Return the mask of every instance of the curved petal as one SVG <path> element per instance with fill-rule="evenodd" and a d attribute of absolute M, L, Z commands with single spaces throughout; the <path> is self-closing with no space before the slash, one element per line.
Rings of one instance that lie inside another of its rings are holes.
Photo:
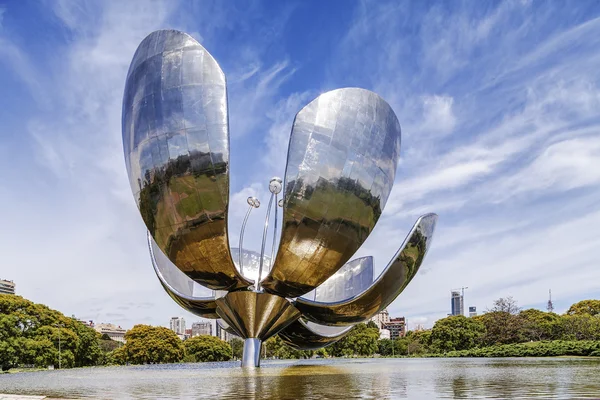
<path fill-rule="evenodd" d="M 243 275 L 248 279 L 252 280 L 256 282 L 258 278 L 260 259 L 260 253 L 251 250 L 243 249 L 243 261 Z M 231 253 L 236 267 L 240 271 L 239 261 L 239 247 L 235 247 L 231 249 Z M 264 268 L 268 271 L 270 268 L 270 264 L 271 260 L 269 256 L 265 255 L 264 258 Z"/>
<path fill-rule="evenodd" d="M 310 322 L 306 322 L 301 319 L 299 319 L 281 331 L 278 334 L 285 344 L 297 350 L 315 350 L 332 344 L 344 337 L 351 330 L 353 326 L 345 327 L 328 327 Z"/>
<path fill-rule="evenodd" d="M 220 318 L 216 320 L 216 322 L 220 327 L 220 328 L 229 333 L 233 335 L 240 336 L 240 334 L 233 329 L 230 325 L 226 323 L 223 319 Z"/>
<path fill-rule="evenodd" d="M 328 325 L 341 326 L 354 324 L 366 321 L 388 306 L 404 289 L 417 273 L 430 246 L 438 215 L 428 214 L 419 218 L 415 224 L 399 250 L 383 272 L 373 284 L 367 290 L 352 298 L 341 302 L 325 303 L 317 302 L 299 298 L 295 301 L 296 308 L 302 313 L 304 318 L 317 323 Z"/>
<path fill-rule="evenodd" d="M 347 263 L 321 285 L 308 294 L 303 296 L 303 298 L 320 302 L 331 302 L 342 301 L 352 297 L 366 290 L 373 282 L 373 256 L 367 256 L 355 259 Z"/>
<path fill-rule="evenodd" d="M 282 233 L 278 251 L 271 274 L 261 283 L 264 290 L 271 293 L 296 297 L 308 292 L 321 284 L 343 266 L 358 249 L 371 232 L 383 209 L 394 181 L 400 148 L 400 125 L 391 107 L 375 93 L 360 88 L 345 88 L 331 91 L 321 95 L 306 106 L 296 115 L 290 139 L 285 178 L 285 190 Z"/>
<path fill-rule="evenodd" d="M 229 133 L 225 75 L 213 58 L 192 36 L 173 30 L 163 30 L 152 33 L 143 40 L 135 53 L 128 73 L 123 101 L 122 120 L 123 145 L 128 173 L 132 190 L 144 222 L 159 247 L 179 269 L 195 281 L 213 289 L 235 289 L 251 285 L 236 269 L 230 255 L 227 232 L 227 213 L 229 197 Z"/>
<path fill-rule="evenodd" d="M 211 295 L 210 290 L 202 287 L 190 279 L 184 274 L 163 254 L 150 234 L 148 232 L 148 242 L 153 268 L 162 286 L 170 297 L 179 305 L 186 310 L 198 316 L 206 318 L 218 318 L 216 311 L 217 306 L 214 295 Z"/>

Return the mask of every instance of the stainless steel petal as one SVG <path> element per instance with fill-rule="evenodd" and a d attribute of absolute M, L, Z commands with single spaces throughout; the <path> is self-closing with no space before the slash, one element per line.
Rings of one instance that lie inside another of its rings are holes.
<path fill-rule="evenodd" d="M 233 335 L 240 336 L 240 334 L 233 329 L 230 325 L 226 323 L 223 319 L 219 318 L 216 321 L 216 322 L 220 327 L 220 328 L 229 333 Z"/>
<path fill-rule="evenodd" d="M 349 333 L 353 326 L 343 327 L 328 327 L 299 319 L 278 333 L 279 337 L 289 346 L 298 350 L 315 350 L 332 344 L 341 339 Z"/>
<path fill-rule="evenodd" d="M 145 223 L 159 247 L 178 268 L 195 281 L 213 289 L 234 289 L 248 287 L 252 283 L 239 274 L 231 258 L 227 234 L 227 213 L 229 197 L 229 140 L 227 98 L 225 76 L 216 61 L 197 41 L 187 34 L 172 30 L 163 30 L 152 33 L 143 40 L 135 53 L 128 73 L 123 101 L 122 118 L 123 144 L 127 169 L 133 193 Z"/>
<path fill-rule="evenodd" d="M 245 249 L 242 252 L 242 260 L 244 269 L 243 274 L 247 279 L 252 280 L 256 282 L 258 279 L 260 259 L 260 253 Z M 231 251 L 236 268 L 240 269 L 239 268 L 239 248 L 234 246 Z M 265 256 L 264 264 L 269 270 L 271 261 L 269 256 Z"/>
<path fill-rule="evenodd" d="M 319 324 L 338 326 L 350 325 L 366 321 L 388 306 L 404 289 L 417 273 L 430 246 L 438 215 L 428 214 L 419 218 L 415 224 L 399 250 L 379 277 L 368 289 L 354 297 L 345 301 L 328 303 L 311 301 L 303 298 L 296 299 L 295 306 L 302 314 L 304 318 Z"/>
<path fill-rule="evenodd" d="M 345 264 L 369 235 L 382 212 L 394 181 L 400 148 L 400 125 L 391 107 L 375 93 L 359 88 L 347 88 L 327 92 L 311 102 L 296 115 L 290 139 L 285 180 L 283 223 L 280 244 L 272 271 L 261 285 L 266 292 L 293 297 L 299 296 L 319 286 Z"/>
<path fill-rule="evenodd" d="M 218 318 L 216 311 L 217 305 L 212 291 L 197 284 L 180 271 L 177 268 L 162 252 L 158 247 L 151 235 L 148 232 L 148 239 L 149 249 L 154 270 L 162 286 L 170 297 L 179 305 L 186 310 L 198 316 L 206 318 Z"/>
<path fill-rule="evenodd" d="M 312 300 L 322 302 L 333 302 L 342 301 L 352 297 L 366 290 L 373 282 L 373 256 L 367 256 L 355 259 L 347 263 L 321 285 L 303 297 Z"/>

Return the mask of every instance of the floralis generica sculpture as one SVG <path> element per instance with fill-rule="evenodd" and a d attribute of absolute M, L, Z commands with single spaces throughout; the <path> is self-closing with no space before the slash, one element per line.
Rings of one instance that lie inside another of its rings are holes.
<path fill-rule="evenodd" d="M 257 198 L 249 198 L 238 248 L 230 248 L 227 229 L 229 194 L 229 133 L 226 82 L 224 74 L 210 53 L 188 34 L 172 30 L 161 30 L 146 36 L 135 53 L 127 77 L 122 110 L 123 145 L 128 174 L 136 202 L 147 228 L 151 258 L 156 274 L 168 295 L 183 308 L 200 317 L 214 318 L 222 328 L 245 339 L 242 366 L 259 367 L 261 342 L 277 334 L 286 344 L 297 349 L 316 349 L 333 343 L 346 335 L 353 325 L 368 320 L 389 305 L 415 276 L 431 243 L 437 216 L 430 213 L 419 218 L 397 252 L 379 277 L 373 280 L 373 257 L 350 260 L 372 231 L 382 212 L 394 181 L 400 150 L 400 125 L 391 107 L 375 93 L 360 88 L 345 88 L 323 93 L 298 112 L 292 125 L 284 180 L 272 178 L 260 253 L 243 249 L 243 231 L 251 211 L 261 205 Z M 265 255 L 269 220 L 277 228 L 278 204 L 282 209 L 281 234 L 278 239 L 274 233 L 271 246 L 275 254 Z"/>

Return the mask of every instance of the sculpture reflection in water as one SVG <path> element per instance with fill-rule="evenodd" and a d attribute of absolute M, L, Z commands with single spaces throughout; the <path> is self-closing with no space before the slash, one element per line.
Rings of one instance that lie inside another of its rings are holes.
<path fill-rule="evenodd" d="M 141 215 L 147 227 L 150 252 L 155 271 L 164 289 L 183 308 L 201 317 L 214 318 L 226 330 L 245 339 L 242 366 L 259 366 L 261 342 L 276 334 L 287 344 L 298 349 L 312 349 L 328 345 L 342 338 L 354 324 L 366 321 L 386 307 L 397 297 L 416 274 L 431 243 L 437 216 L 430 213 L 419 218 L 398 251 L 380 276 L 373 282 L 373 258 L 350 260 L 372 231 L 384 208 L 394 181 L 400 150 L 400 125 L 390 106 L 376 94 L 360 88 L 344 88 L 322 94 L 298 112 L 292 126 L 284 181 L 274 177 L 270 182 L 271 197 L 268 202 L 260 254 L 243 249 L 243 231 L 252 209 L 260 207 L 259 199 L 249 198 L 238 249 L 230 249 L 227 228 L 229 193 L 229 127 L 225 76 L 214 58 L 191 36 L 178 31 L 163 30 L 152 33 L 142 41 L 134 56 L 127 76 L 122 113 L 123 146 L 130 184 Z M 271 257 L 264 255 L 270 219 L 274 225 Z M 282 207 L 282 225 L 278 247 L 276 239 L 278 206 Z"/>

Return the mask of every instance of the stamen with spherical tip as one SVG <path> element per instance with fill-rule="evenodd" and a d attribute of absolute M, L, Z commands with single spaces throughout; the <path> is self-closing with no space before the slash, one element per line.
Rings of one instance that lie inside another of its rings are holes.
<path fill-rule="evenodd" d="M 264 262 L 264 256 L 266 241 L 267 236 L 270 213 L 272 206 L 274 196 L 281 192 L 282 188 L 282 180 L 278 177 L 273 177 L 270 181 L 269 185 L 269 189 L 272 194 L 271 195 L 267 209 L 266 217 L 265 221 L 265 225 L 263 233 L 260 258 L 259 268 L 258 281 L 256 285 L 256 291 L 260 290 L 260 282 L 262 277 L 262 273 Z"/>
<path fill-rule="evenodd" d="M 276 243 L 277 227 L 277 213 L 278 215 L 277 205 L 280 203 L 277 199 L 278 194 L 282 191 L 282 181 L 280 177 L 275 177 L 271 179 L 269 187 L 270 191 L 275 194 L 275 212 L 274 225 L 273 236 L 272 249 L 270 261 L 270 269 L 272 268 L 274 261 Z"/>
<path fill-rule="evenodd" d="M 240 273 L 243 274 L 243 240 L 245 228 L 250 213 L 253 208 L 259 208 L 261 202 L 255 197 L 247 197 L 247 202 L 249 206 L 248 210 L 245 216 L 241 229 L 239 243 L 239 263 Z"/>

